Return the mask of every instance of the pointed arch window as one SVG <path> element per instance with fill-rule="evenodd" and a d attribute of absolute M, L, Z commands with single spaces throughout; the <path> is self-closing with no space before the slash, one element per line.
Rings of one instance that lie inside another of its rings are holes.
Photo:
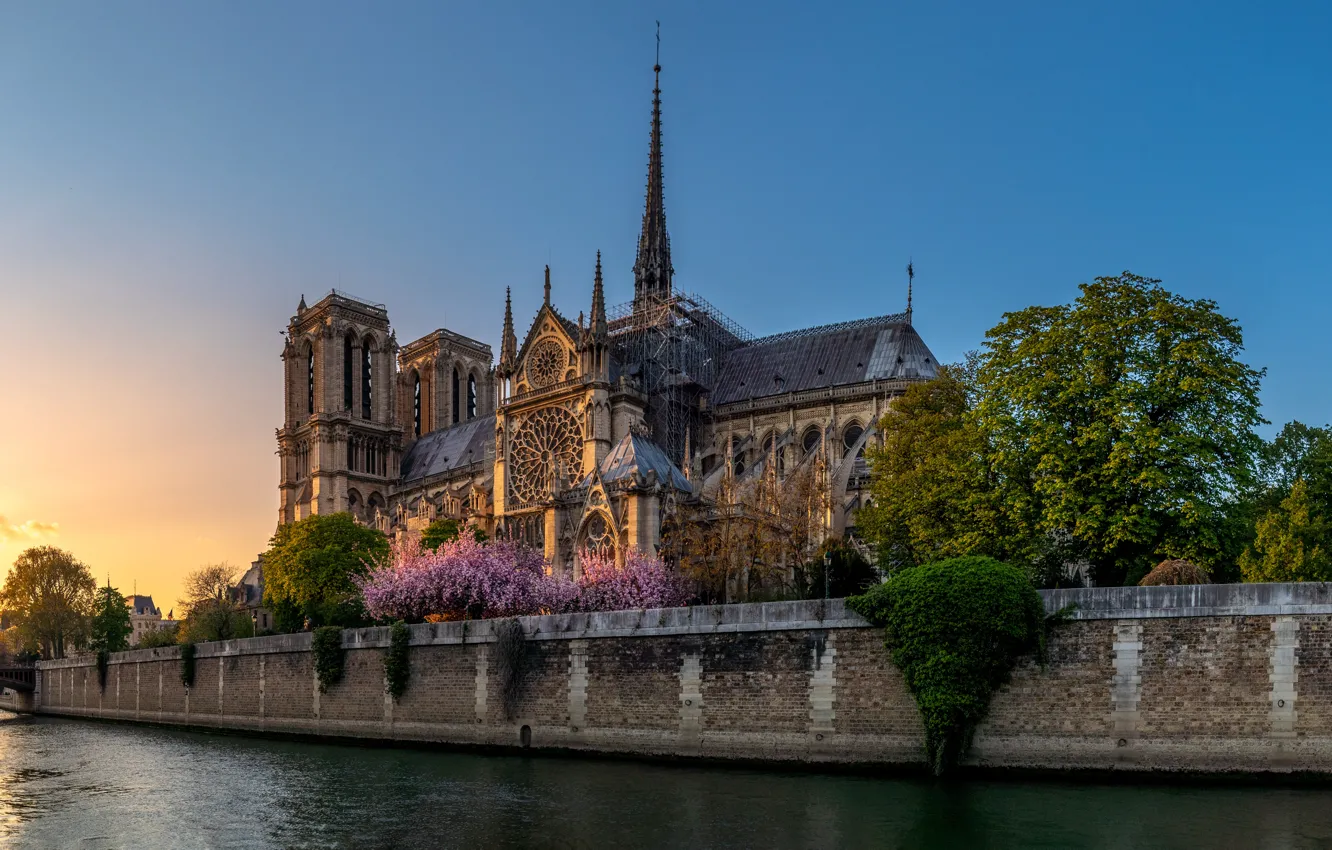
<path fill-rule="evenodd" d="M 460 376 L 456 365 L 452 372 L 451 396 L 452 402 L 452 424 L 458 424 L 460 421 Z"/>
<path fill-rule="evenodd" d="M 361 418 L 371 419 L 373 385 L 372 378 L 372 355 L 371 348 L 372 340 L 368 337 L 363 341 L 362 350 L 361 403 Z"/>
<path fill-rule="evenodd" d="M 467 386 L 467 420 L 475 418 L 477 410 L 477 390 L 476 379 L 474 375 L 469 375 Z"/>
<path fill-rule="evenodd" d="M 307 355 L 307 371 L 308 375 L 307 398 L 307 413 L 312 416 L 315 411 L 315 359 L 313 348 L 310 348 Z"/>
<path fill-rule="evenodd" d="M 422 432 L 421 394 L 422 390 L 420 374 L 413 371 L 413 409 L 414 435 L 419 438 Z"/>
<path fill-rule="evenodd" d="M 351 411 L 353 404 L 353 389 L 354 379 L 353 375 L 354 353 L 354 338 L 349 334 L 343 339 L 343 406 L 344 410 Z"/>

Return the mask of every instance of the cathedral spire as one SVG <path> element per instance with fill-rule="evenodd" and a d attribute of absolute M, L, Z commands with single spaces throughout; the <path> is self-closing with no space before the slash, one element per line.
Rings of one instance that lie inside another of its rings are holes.
<path fill-rule="evenodd" d="M 912 294 L 914 275 L 914 271 L 913 262 L 909 259 L 908 265 L 906 269 L 908 276 L 908 291 L 906 311 L 906 324 L 910 325 L 912 322 Z"/>
<path fill-rule="evenodd" d="M 548 264 L 545 267 L 544 296 L 544 305 L 549 307 L 551 303 L 551 283 L 550 268 Z"/>
<path fill-rule="evenodd" d="M 659 49 L 660 39 L 658 25 L 658 62 L 654 67 L 655 79 L 645 209 L 634 270 L 635 282 L 635 307 L 643 306 L 645 297 L 664 298 L 669 297 L 672 287 L 673 268 L 671 264 L 670 247 L 665 218 L 663 192 L 660 79 Z"/>
<path fill-rule="evenodd" d="M 511 301 L 511 293 L 510 288 L 506 286 L 506 299 L 504 323 L 501 345 L 501 354 L 499 366 L 502 372 L 510 372 L 515 366 L 517 344 L 514 328 Z"/>
<path fill-rule="evenodd" d="M 592 308 L 589 328 L 593 339 L 604 340 L 608 333 L 601 262 L 601 254 L 598 249 L 595 269 Z"/>

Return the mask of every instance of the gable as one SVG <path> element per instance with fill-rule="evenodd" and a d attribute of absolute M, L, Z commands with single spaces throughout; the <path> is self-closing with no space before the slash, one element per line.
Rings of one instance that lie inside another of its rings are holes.
<path fill-rule="evenodd" d="M 521 394 L 576 378 L 578 366 L 577 348 L 575 336 L 577 329 L 548 305 L 543 305 L 528 331 L 518 354 L 515 372 L 515 394 Z"/>

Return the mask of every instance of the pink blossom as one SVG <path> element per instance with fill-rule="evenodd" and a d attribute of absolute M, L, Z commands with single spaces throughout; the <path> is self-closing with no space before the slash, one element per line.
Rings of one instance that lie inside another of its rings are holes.
<path fill-rule="evenodd" d="M 549 613 L 684 606 L 693 595 L 688 582 L 656 558 L 631 552 L 621 567 L 613 559 L 583 552 L 579 558 L 583 576 L 576 582 L 559 575 L 548 575 L 548 564 L 540 554 L 511 540 L 498 540 L 482 544 L 467 535 L 441 545 L 435 552 L 408 545 L 393 544 L 389 559 L 358 581 L 368 613 L 377 618 L 399 618 L 416 621 L 433 614 L 452 617 L 502 617 Z"/>
<path fill-rule="evenodd" d="M 605 611 L 644 608 L 680 607 L 687 604 L 694 595 L 689 582 L 657 558 L 631 550 L 626 556 L 624 565 L 617 565 L 614 559 L 584 551 L 578 558 L 583 573 L 578 582 L 578 611 Z"/>

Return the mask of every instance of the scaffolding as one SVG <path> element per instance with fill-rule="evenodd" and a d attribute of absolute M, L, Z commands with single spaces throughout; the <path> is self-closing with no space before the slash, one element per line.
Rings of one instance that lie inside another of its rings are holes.
<path fill-rule="evenodd" d="M 649 400 L 645 418 L 653 439 L 665 451 L 672 462 L 682 468 L 689 433 L 697 439 L 701 426 L 699 397 L 715 387 L 725 354 L 752 342 L 751 334 L 698 295 L 675 291 L 665 298 L 646 297 L 608 309 L 608 327 L 614 356 L 622 373 L 634 381 Z"/>

